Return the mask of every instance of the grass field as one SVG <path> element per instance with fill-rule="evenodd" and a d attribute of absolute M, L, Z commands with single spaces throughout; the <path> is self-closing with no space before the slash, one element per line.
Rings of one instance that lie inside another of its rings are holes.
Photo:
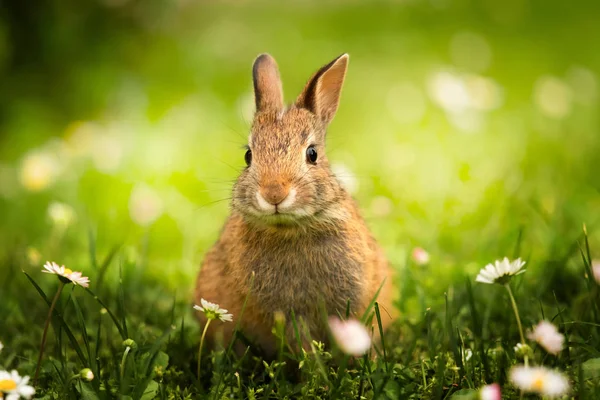
<path fill-rule="evenodd" d="M 481 386 L 498 382 L 504 399 L 539 398 L 521 391 L 510 380 L 511 367 L 524 363 L 513 347 L 522 340 L 506 287 L 475 282 L 480 269 L 498 259 L 522 257 L 527 271 L 509 282 L 526 333 L 543 320 L 551 321 L 565 337 L 565 348 L 554 356 L 532 341 L 528 363 L 552 368 L 568 376 L 570 390 L 563 398 L 596 399 L 600 393 L 600 286 L 592 271 L 600 252 L 600 161 L 599 100 L 600 44 L 596 41 L 599 7 L 594 1 L 567 4 L 557 1 L 474 1 L 322 2 L 213 4 L 183 1 L 140 2 L 111 0 L 83 3 L 56 0 L 25 9 L 16 3 L 0 5 L 0 344 L 0 369 L 34 377 L 48 309 L 59 287 L 59 279 L 41 272 L 46 261 L 54 261 L 90 277 L 89 289 L 66 284 L 56 303 L 35 396 L 47 399 L 345 398 L 476 399 Z M 267 50 L 278 60 L 287 100 L 293 100 L 313 71 L 345 51 L 351 56 L 340 108 L 328 132 L 328 156 L 360 205 L 365 219 L 398 273 L 400 319 L 376 351 L 380 356 L 352 359 L 314 342 L 312 351 L 296 356 L 286 351 L 272 363 L 249 351 L 241 360 L 228 351 L 203 352 L 201 380 L 196 375 L 198 345 L 202 328 L 195 320 L 191 294 L 202 257 L 215 240 L 227 216 L 231 185 L 244 164 L 244 147 L 252 117 L 251 64 L 256 55 Z M 411 257 L 414 248 L 424 248 L 431 258 L 424 264 Z M 76 376 L 86 367 L 94 373 L 90 382 Z"/>

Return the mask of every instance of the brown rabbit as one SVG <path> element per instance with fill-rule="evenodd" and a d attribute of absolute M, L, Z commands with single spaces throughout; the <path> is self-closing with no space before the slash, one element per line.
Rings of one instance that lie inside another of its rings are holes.
<path fill-rule="evenodd" d="M 269 54 L 262 54 L 254 61 L 253 72 L 256 111 L 245 156 L 246 166 L 234 186 L 231 213 L 216 244 L 207 254 L 198 277 L 195 298 L 199 305 L 201 298 L 217 303 L 233 314 L 233 322 L 213 322 L 208 332 L 209 337 L 215 337 L 219 331 L 227 344 L 238 321 L 245 336 L 259 345 L 270 356 L 276 348 L 272 329 L 276 315 L 285 315 L 287 343 L 297 343 L 291 321 L 292 311 L 301 329 L 314 339 L 326 342 L 327 330 L 323 309 L 330 315 L 345 315 L 349 300 L 352 314 L 362 316 L 381 287 L 378 299 L 384 326 L 388 325 L 394 313 L 391 270 L 385 256 L 366 226 L 354 201 L 331 171 L 325 150 L 326 129 L 336 113 L 349 59 L 348 54 L 343 54 L 316 72 L 293 104 L 285 108 L 277 63 Z M 303 345 L 309 344 L 307 335 L 302 337 Z M 247 305 L 242 315 L 242 306 L 247 298 Z"/>

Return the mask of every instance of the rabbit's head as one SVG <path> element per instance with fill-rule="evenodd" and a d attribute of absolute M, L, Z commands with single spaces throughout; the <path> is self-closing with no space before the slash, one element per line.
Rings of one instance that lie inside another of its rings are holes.
<path fill-rule="evenodd" d="M 282 86 L 276 62 L 269 54 L 262 54 L 254 61 L 253 76 L 256 110 L 245 155 L 246 166 L 234 186 L 232 208 L 248 218 L 272 225 L 295 225 L 310 221 L 325 222 L 349 217 L 340 206 L 340 201 L 347 196 L 330 169 L 325 150 L 326 129 L 336 113 L 349 58 L 347 54 L 343 54 L 316 72 L 293 104 L 286 107 L 283 99 Z"/>

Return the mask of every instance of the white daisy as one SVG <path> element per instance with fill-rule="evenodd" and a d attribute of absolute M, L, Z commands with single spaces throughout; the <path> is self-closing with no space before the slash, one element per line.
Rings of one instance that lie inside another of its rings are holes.
<path fill-rule="evenodd" d="M 4 347 L 1 341 L 0 344 L 0 353 Z"/>
<path fill-rule="evenodd" d="M 31 386 L 27 385 L 29 378 L 28 376 L 20 377 L 17 371 L 14 370 L 9 373 L 8 371 L 0 371 L 0 399 L 2 395 L 6 395 L 6 400 L 17 400 L 22 397 L 28 399 L 35 393 L 35 389 Z"/>
<path fill-rule="evenodd" d="M 532 331 L 528 333 L 528 339 L 534 340 L 544 348 L 548 352 L 552 354 L 558 354 L 563 349 L 564 337 L 553 324 L 547 321 L 541 321 Z"/>
<path fill-rule="evenodd" d="M 494 283 L 503 284 L 507 283 L 513 276 L 526 272 L 522 268 L 526 263 L 519 258 L 511 262 L 506 257 L 501 261 L 497 260 L 494 264 L 488 264 L 482 269 L 480 271 L 476 279 L 477 282 L 492 284 Z"/>
<path fill-rule="evenodd" d="M 83 277 L 81 272 L 75 271 L 76 272 L 72 272 L 68 278 L 75 284 L 77 284 L 83 287 L 88 287 L 89 285 L 89 278 L 84 276 Z"/>
<path fill-rule="evenodd" d="M 344 353 L 355 356 L 360 356 L 366 353 L 371 348 L 371 338 L 365 326 L 357 320 L 353 319 L 343 321 L 332 316 L 329 320 L 329 325 L 334 339 L 339 347 Z"/>
<path fill-rule="evenodd" d="M 232 322 L 233 314 L 227 314 L 228 310 L 220 308 L 221 307 L 217 304 L 209 302 L 201 298 L 201 306 L 194 305 L 194 309 L 203 312 L 209 320 L 219 319 L 224 322 Z"/>
<path fill-rule="evenodd" d="M 493 384 L 487 385 L 481 388 L 479 394 L 479 399 L 482 400 L 501 400 L 501 390 L 499 384 L 495 383 Z"/>
<path fill-rule="evenodd" d="M 598 284 L 600 284 L 600 260 L 593 260 L 592 263 L 591 268 L 592 266 L 592 272 L 595 279 Z"/>
<path fill-rule="evenodd" d="M 416 264 L 420 265 L 424 265 L 430 262 L 430 257 L 429 253 L 422 248 L 418 247 L 414 248 L 411 255 Z"/>
<path fill-rule="evenodd" d="M 565 375 L 559 372 L 543 367 L 534 367 L 516 366 L 511 369 L 510 374 L 510 379 L 515 386 L 525 391 L 538 393 L 545 396 L 552 397 L 557 397 L 566 393 L 569 389 L 569 383 Z"/>
<path fill-rule="evenodd" d="M 67 283 L 72 283 L 80 285 L 84 287 L 89 287 L 89 278 L 82 276 L 81 272 L 74 271 L 64 266 L 60 266 L 54 262 L 47 262 L 44 266 L 44 270 L 41 272 L 48 273 L 57 275 L 62 282 Z"/>

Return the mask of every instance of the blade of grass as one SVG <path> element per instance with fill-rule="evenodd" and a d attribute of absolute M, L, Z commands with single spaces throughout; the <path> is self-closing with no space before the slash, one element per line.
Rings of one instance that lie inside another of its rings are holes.
<path fill-rule="evenodd" d="M 102 342 L 101 340 L 102 326 L 102 314 L 100 311 L 99 315 L 97 328 L 95 345 L 94 350 L 94 362 L 98 375 L 96 375 L 96 371 L 93 371 L 96 376 L 100 376 L 99 373 L 101 371 L 101 367 L 99 355 Z M 96 383 L 98 386 L 97 392 L 100 385 L 100 380 L 96 378 Z"/>
<path fill-rule="evenodd" d="M 185 331 L 185 318 L 183 315 L 181 319 L 180 330 L 180 345 L 185 347 L 186 346 Z"/>
<path fill-rule="evenodd" d="M 362 317 L 361 316 L 361 321 L 366 324 L 371 313 L 372 308 L 373 308 L 376 301 L 385 283 L 386 279 L 384 279 L 375 294 L 371 300 Z"/>
<path fill-rule="evenodd" d="M 265 392 L 265 396 L 269 396 L 274 389 L 277 383 L 282 367 L 285 363 L 283 360 L 285 340 L 285 327 L 283 321 L 276 321 L 274 328 L 276 333 L 275 337 L 277 337 L 279 342 L 278 346 L 277 365 L 277 369 L 267 388 Z"/>
<path fill-rule="evenodd" d="M 125 303 L 123 285 L 122 273 L 122 269 L 123 261 L 119 262 L 119 293 L 118 297 L 119 301 L 119 306 L 121 318 L 121 325 L 124 333 L 127 338 L 129 337 L 126 320 L 126 316 Z"/>
<path fill-rule="evenodd" d="M 89 365 L 82 351 L 80 346 L 72 332 L 66 323 L 60 311 L 55 308 L 53 315 L 53 319 L 57 320 L 60 324 L 72 345 L 78 356 L 81 362 L 85 366 Z M 31 277 L 27 272 L 23 271 L 24 274 L 34 287 L 42 298 L 46 303 L 49 308 L 52 304 L 41 288 Z"/>
<path fill-rule="evenodd" d="M 366 381 L 368 381 L 372 389 L 375 390 L 376 388 L 372 378 L 373 372 L 371 361 L 371 359 L 368 353 L 363 356 L 363 372 L 362 376 L 365 376 L 364 371 L 368 372 L 367 373 L 367 377 Z"/>
<path fill-rule="evenodd" d="M 299 352 L 302 348 L 302 342 L 298 326 L 297 321 L 294 310 L 292 309 L 290 314 L 294 333 L 294 336 L 296 340 Z"/>
<path fill-rule="evenodd" d="M 70 301 L 72 301 L 75 311 L 75 312 L 81 332 L 81 335 L 83 340 L 90 363 L 89 367 L 91 368 L 93 372 L 98 372 L 94 370 L 94 364 L 92 356 L 91 349 L 87 332 L 84 317 L 78 302 L 76 298 L 73 294 L 75 287 L 74 285 L 71 291 Z"/>
<path fill-rule="evenodd" d="M 523 237 L 524 226 L 520 224 L 514 250 L 513 251 L 513 259 L 515 259 L 519 257 L 521 250 L 522 241 Z"/>
<path fill-rule="evenodd" d="M 479 351 L 486 382 L 490 382 L 491 380 L 489 365 L 484 345 L 482 334 L 482 330 L 483 328 L 480 322 L 478 313 L 475 305 L 475 301 L 470 280 L 468 276 L 466 279 L 466 284 L 468 299 L 472 324 L 472 328 Z"/>
<path fill-rule="evenodd" d="M 593 264 L 591 253 L 586 225 L 584 224 L 583 226 L 584 240 L 587 258 L 587 265 L 588 279 L 590 283 L 588 289 L 590 292 L 590 296 L 592 300 L 592 309 L 595 322 L 598 321 L 598 314 L 600 314 L 600 308 L 597 300 L 595 302 L 596 296 L 593 291 L 597 290 L 598 284 L 595 280 L 594 276 L 592 262 Z"/>
<path fill-rule="evenodd" d="M 88 229 L 88 234 L 89 252 L 90 262 L 93 268 L 96 270 L 98 269 L 97 261 L 96 246 L 95 236 L 91 226 Z"/>
<path fill-rule="evenodd" d="M 553 294 L 555 302 L 556 307 L 558 311 L 558 315 L 562 325 L 565 326 L 565 337 L 568 342 L 569 334 L 569 333 L 563 317 L 563 313 L 560 307 L 555 291 L 553 291 Z M 571 357 L 570 350 L 568 346 L 565 347 L 565 352 L 568 363 L 571 364 Z"/>
<path fill-rule="evenodd" d="M 443 352 L 438 355 L 437 365 L 436 372 L 436 382 L 434 390 L 434 398 L 440 399 L 442 398 L 444 383 L 446 360 L 445 354 Z"/>
<path fill-rule="evenodd" d="M 591 253 L 589 243 L 587 229 L 587 228 L 585 224 L 583 225 L 584 241 L 586 250 L 587 258 L 588 261 L 591 266 L 592 260 Z"/>
<path fill-rule="evenodd" d="M 246 309 L 248 300 L 253 288 L 255 276 L 255 272 L 252 272 L 250 279 L 248 292 L 245 297 L 240 314 L 237 318 L 236 324 L 234 329 L 234 333 L 226 350 L 224 359 L 231 365 L 230 356 L 234 345 L 236 341 L 240 336 L 238 333 L 240 330 L 242 318 Z M 224 361 L 223 364 L 219 366 L 220 370 L 219 377 L 217 384 L 217 390 L 215 393 L 215 399 L 220 397 L 220 390 L 222 379 L 224 374 L 225 366 L 226 366 Z"/>
<path fill-rule="evenodd" d="M 99 271 L 96 280 L 96 287 L 100 288 L 104 280 L 105 275 L 112 261 L 120 249 L 122 245 L 118 244 L 113 246 L 107 255 L 102 262 L 99 267 Z"/>
<path fill-rule="evenodd" d="M 460 376 L 464 375 L 464 369 L 462 353 L 460 347 L 457 343 L 456 337 L 454 333 L 454 328 L 452 322 L 452 317 L 449 303 L 448 294 L 447 292 L 444 294 L 445 298 L 445 325 L 446 335 L 448 338 L 448 344 L 450 348 L 454 355 L 455 360 L 458 367 Z"/>
<path fill-rule="evenodd" d="M 327 370 L 313 342 L 312 336 L 310 330 L 306 324 L 304 319 L 300 320 L 301 327 L 304 332 L 304 336 L 308 341 L 310 345 L 312 353 L 315 358 L 315 363 L 318 367 L 318 371 L 325 382 L 325 385 L 331 386 L 331 382 L 329 381 L 328 374 Z"/>
<path fill-rule="evenodd" d="M 584 266 L 586 282 L 589 291 L 593 286 L 593 274 L 591 266 L 587 259 L 583 249 L 580 244 L 579 249 L 580 253 Z"/>
<path fill-rule="evenodd" d="M 112 312 L 98 296 L 88 288 L 85 288 L 85 291 L 92 296 L 109 315 L 113 321 L 122 338 L 122 340 L 126 340 L 128 337 L 126 333 L 122 327 L 121 326 L 117 318 Z"/>
<path fill-rule="evenodd" d="M 464 340 L 457 326 L 456 331 L 456 335 L 459 339 L 460 344 L 459 346 L 460 356 L 459 354 L 460 363 L 462 366 L 462 373 L 468 384 L 468 388 L 475 389 L 474 380 L 474 370 L 469 368 L 469 361 L 465 359 L 465 363 L 463 365 L 462 359 L 462 355 L 464 351 L 465 347 Z"/>
<path fill-rule="evenodd" d="M 250 279 L 248 292 L 245 297 L 240 314 L 237 319 L 236 324 L 234 331 L 239 331 L 241 326 L 241 321 L 247 306 L 248 299 L 253 289 L 254 282 L 255 276 L 254 272 L 253 272 Z M 231 352 L 234 344 L 234 340 L 232 340 L 229 344 L 226 353 L 228 356 Z"/>
<path fill-rule="evenodd" d="M 381 341 L 383 352 L 383 358 L 386 369 L 386 372 L 389 373 L 390 371 L 385 342 L 384 334 L 378 302 L 375 302 L 375 310 Z"/>
<path fill-rule="evenodd" d="M 600 327 L 600 324 L 593 323 L 584 321 L 569 321 L 567 322 L 566 322 L 561 323 L 565 325 L 576 324 L 587 325 L 591 326 Z"/>

